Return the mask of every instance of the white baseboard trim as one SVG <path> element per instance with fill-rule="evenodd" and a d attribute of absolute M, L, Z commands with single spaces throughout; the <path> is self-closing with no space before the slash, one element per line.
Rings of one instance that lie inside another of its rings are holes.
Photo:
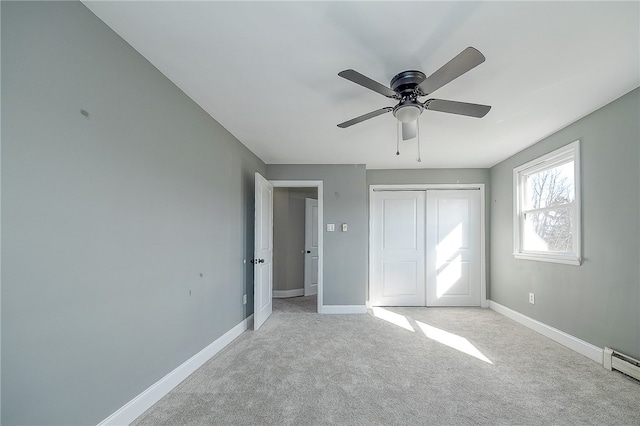
<path fill-rule="evenodd" d="M 322 305 L 319 313 L 326 314 L 365 314 L 367 311 L 367 305 Z"/>
<path fill-rule="evenodd" d="M 489 308 L 551 339 L 561 344 L 602 365 L 603 361 L 603 349 L 575 337 L 569 334 L 538 321 L 513 310 L 497 303 L 493 301 L 489 301 Z"/>
<path fill-rule="evenodd" d="M 272 295 L 273 298 L 288 298 L 293 297 L 304 296 L 304 288 L 299 288 L 301 289 L 283 290 L 273 290 Z"/>
<path fill-rule="evenodd" d="M 98 426 L 103 426 L 128 425 L 136 419 L 190 375 L 246 330 L 248 324 L 253 322 L 253 315 L 250 316 L 237 325 L 179 366 L 145 390 L 122 407 L 98 424 Z"/>

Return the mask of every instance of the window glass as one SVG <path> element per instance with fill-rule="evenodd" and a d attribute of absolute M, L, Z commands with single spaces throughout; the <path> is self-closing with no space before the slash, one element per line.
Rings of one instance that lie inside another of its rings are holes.
<path fill-rule="evenodd" d="M 569 208 L 549 210 L 541 212 L 526 213 L 524 222 L 523 243 L 523 249 L 526 251 L 550 252 L 573 253 L 572 221 L 573 209 Z"/>
<path fill-rule="evenodd" d="M 526 176 L 526 204 L 523 208 L 527 210 L 543 208 L 569 203 L 575 201 L 574 181 L 574 161 L 570 162 L 537 172 Z"/>

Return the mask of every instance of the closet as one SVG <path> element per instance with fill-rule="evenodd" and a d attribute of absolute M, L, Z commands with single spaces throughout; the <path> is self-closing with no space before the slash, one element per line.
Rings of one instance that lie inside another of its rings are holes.
<path fill-rule="evenodd" d="M 447 189 L 373 189 L 370 194 L 370 288 L 369 299 L 372 306 L 481 306 L 483 268 L 481 264 L 481 188 Z"/>

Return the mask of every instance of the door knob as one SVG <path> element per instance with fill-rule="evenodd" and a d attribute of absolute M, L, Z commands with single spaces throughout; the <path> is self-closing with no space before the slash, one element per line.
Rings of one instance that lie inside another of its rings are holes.
<path fill-rule="evenodd" d="M 308 251 L 305 252 L 308 254 L 310 254 L 312 252 L 308 250 Z"/>
<path fill-rule="evenodd" d="M 263 259 L 258 259 L 258 263 L 263 263 L 266 261 Z"/>

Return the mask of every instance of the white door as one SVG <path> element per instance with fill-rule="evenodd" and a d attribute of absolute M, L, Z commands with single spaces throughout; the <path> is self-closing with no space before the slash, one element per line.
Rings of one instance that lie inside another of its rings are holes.
<path fill-rule="evenodd" d="M 480 264 L 480 190 L 433 190 L 427 192 L 427 225 L 426 229 L 427 249 L 427 306 L 480 306 L 481 299 Z"/>
<path fill-rule="evenodd" d="M 425 191 L 374 191 L 370 201 L 372 205 L 371 238 L 371 272 L 370 301 L 373 306 L 425 306 Z"/>
<path fill-rule="evenodd" d="M 272 312 L 272 283 L 273 237 L 273 186 L 263 177 L 259 173 L 255 173 L 255 235 L 254 257 L 252 261 L 254 265 L 254 330 L 258 330 Z"/>
<path fill-rule="evenodd" d="M 307 198 L 305 200 L 305 251 L 304 274 L 304 296 L 317 294 L 318 280 L 318 200 Z"/>

